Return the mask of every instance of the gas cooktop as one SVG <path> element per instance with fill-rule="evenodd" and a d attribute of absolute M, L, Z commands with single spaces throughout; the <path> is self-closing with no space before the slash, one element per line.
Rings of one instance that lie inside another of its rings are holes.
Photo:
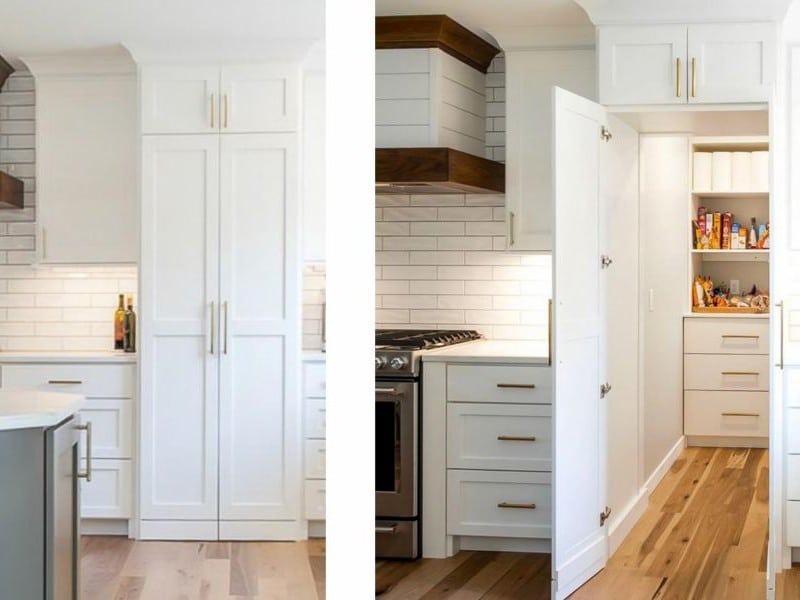
<path fill-rule="evenodd" d="M 378 329 L 376 333 L 376 348 L 396 350 L 421 350 L 437 348 L 474 340 L 481 339 L 481 334 L 473 330 L 408 330 Z"/>

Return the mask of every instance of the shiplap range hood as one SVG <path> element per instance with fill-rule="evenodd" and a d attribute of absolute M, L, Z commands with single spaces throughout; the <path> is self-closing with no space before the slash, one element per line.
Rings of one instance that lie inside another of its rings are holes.
<path fill-rule="evenodd" d="M 486 85 L 485 74 L 491 61 L 499 51 L 495 46 L 444 15 L 376 17 L 376 193 L 421 194 L 463 193 L 496 194 L 505 191 L 505 168 L 503 164 L 485 158 Z"/>
<path fill-rule="evenodd" d="M 19 179 L 11 175 L 0 170 L 0 209 L 14 209 L 23 208 L 24 202 L 24 197 L 23 193 L 24 189 L 23 182 Z M 15 69 L 0 55 L 0 90 L 7 79 Z M 2 153 L 0 150 L 0 161 L 2 161 Z"/>

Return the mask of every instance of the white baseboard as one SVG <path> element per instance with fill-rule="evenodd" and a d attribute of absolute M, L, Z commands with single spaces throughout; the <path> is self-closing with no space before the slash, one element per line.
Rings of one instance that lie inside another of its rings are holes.
<path fill-rule="evenodd" d="M 687 436 L 687 446 L 716 447 L 745 448 L 769 448 L 769 438 L 765 437 L 750 437 L 728 436 Z"/>
<path fill-rule="evenodd" d="M 298 521 L 228 521 L 220 520 L 219 525 L 219 539 L 234 541 L 297 541 L 305 538 L 304 534 Z"/>
<path fill-rule="evenodd" d="M 513 538 L 488 537 L 474 536 L 455 536 L 454 543 L 458 550 L 466 550 L 500 552 L 518 552 L 551 553 L 551 539 Z"/>
<path fill-rule="evenodd" d="M 308 538 L 326 538 L 326 521 L 308 521 Z"/>
<path fill-rule="evenodd" d="M 648 506 L 649 493 L 647 488 L 643 488 L 635 498 L 622 510 L 617 513 L 617 515 L 612 514 L 612 521 L 609 526 L 608 538 L 609 540 L 609 556 L 613 554 L 633 528 L 644 513 Z"/>
<path fill-rule="evenodd" d="M 80 533 L 83 535 L 98 535 L 129 536 L 129 530 L 128 526 L 129 522 L 127 519 L 81 519 L 80 526 Z"/>
<path fill-rule="evenodd" d="M 647 498 L 651 494 L 672 466 L 675 461 L 686 446 L 686 438 L 682 435 L 666 455 L 661 462 L 647 479 L 644 487 Z"/>
<path fill-rule="evenodd" d="M 215 541 L 219 539 L 218 530 L 218 522 L 214 520 L 204 521 L 196 520 L 192 521 L 162 520 L 141 520 L 139 531 L 139 539 L 148 540 L 172 540 Z"/>

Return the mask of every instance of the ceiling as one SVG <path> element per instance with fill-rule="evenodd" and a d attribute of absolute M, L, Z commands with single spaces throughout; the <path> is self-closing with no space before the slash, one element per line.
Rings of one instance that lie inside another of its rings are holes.
<path fill-rule="evenodd" d="M 572 0 L 388 0 L 376 0 L 376 16 L 424 14 L 445 14 L 490 41 L 496 42 L 487 32 L 523 26 L 548 27 L 570 27 L 591 25 L 586 13 Z"/>
<path fill-rule="evenodd" d="M 123 44 L 134 52 L 154 52 L 160 49 L 170 50 L 176 54 L 181 50 L 219 56 L 259 51 L 263 56 L 290 58 L 302 57 L 314 42 L 324 37 L 324 0 L 0 0 L 0 53 L 19 67 L 19 56 L 34 56 L 78 51 L 83 52 Z"/>

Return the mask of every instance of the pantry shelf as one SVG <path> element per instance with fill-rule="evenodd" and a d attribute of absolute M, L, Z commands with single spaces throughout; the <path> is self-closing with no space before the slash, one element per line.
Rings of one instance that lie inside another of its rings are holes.
<path fill-rule="evenodd" d="M 704 262 L 724 261 L 735 262 L 769 262 L 769 249 L 755 249 L 725 250 L 713 249 L 705 250 L 691 249 L 692 255 L 700 255 Z"/>
<path fill-rule="evenodd" d="M 711 191 L 692 191 L 692 197 L 697 200 L 702 199 L 738 199 L 769 200 L 769 192 L 765 191 L 733 191 L 729 192 Z"/>

